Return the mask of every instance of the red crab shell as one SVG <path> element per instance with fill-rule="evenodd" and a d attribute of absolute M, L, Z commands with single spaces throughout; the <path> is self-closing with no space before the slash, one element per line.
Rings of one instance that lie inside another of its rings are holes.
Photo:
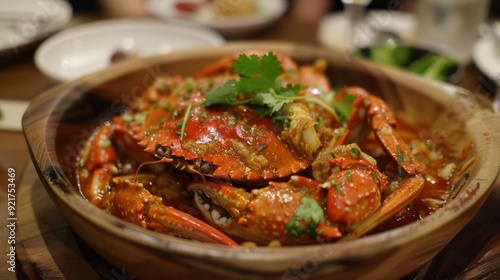
<path fill-rule="evenodd" d="M 179 168 L 184 168 L 190 171 L 223 179 L 252 183 L 283 178 L 299 173 L 309 167 L 310 163 L 296 155 L 280 140 L 271 118 L 258 116 L 245 106 L 213 107 L 207 108 L 200 106 L 204 99 L 203 90 L 195 90 L 187 96 L 172 93 L 162 94 L 155 102 L 158 106 L 147 109 L 147 117 L 141 125 L 133 128 L 134 136 L 147 153 L 154 154 L 160 157 L 157 152 L 158 147 L 168 147 L 168 157 L 173 159 Z M 181 125 L 184 119 L 188 120 L 183 131 Z M 184 118 L 189 106 L 191 107 L 189 117 Z M 157 92 L 149 95 L 161 95 Z M 149 91 L 156 91 L 153 87 Z"/>

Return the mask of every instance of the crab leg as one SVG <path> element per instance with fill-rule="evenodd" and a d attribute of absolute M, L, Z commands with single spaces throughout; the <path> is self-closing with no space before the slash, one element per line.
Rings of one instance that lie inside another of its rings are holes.
<path fill-rule="evenodd" d="M 404 170 L 409 176 L 401 182 L 400 186 L 386 198 L 375 212 L 363 221 L 350 233 L 343 238 L 345 240 L 353 239 L 362 236 L 394 215 L 418 196 L 424 186 L 425 178 L 425 172 L 418 162 L 409 148 L 395 129 L 396 124 L 396 120 L 387 104 L 377 97 L 358 87 L 346 87 L 340 94 L 340 96 L 347 93 L 352 94 L 358 97 L 353 103 L 357 110 L 353 110 L 348 125 L 351 129 L 363 118 L 363 113 L 366 109 L 366 116 L 374 132 L 377 139 L 385 151 L 389 154 L 402 170 Z"/>
<path fill-rule="evenodd" d="M 424 171 L 420 166 L 418 162 L 409 148 L 406 144 L 401 138 L 392 125 L 390 125 L 384 117 L 380 115 L 376 115 L 371 118 L 372 123 L 372 127 L 374 127 L 374 131 L 378 140 L 386 151 L 386 152 L 390 154 L 393 159 L 400 164 L 403 169 L 409 174 L 414 175 L 420 173 L 424 173 Z"/>
<path fill-rule="evenodd" d="M 425 179 L 421 176 L 416 176 L 414 177 L 410 177 L 404 180 L 400 187 L 395 190 L 392 194 L 387 197 L 379 208 L 369 217 L 350 233 L 344 236 L 343 240 L 350 240 L 355 239 L 365 234 L 388 219 L 394 215 L 400 210 L 402 205 L 406 205 L 416 198 L 423 188 Z"/>
<path fill-rule="evenodd" d="M 358 97 L 353 103 L 353 107 L 356 107 L 349 118 L 347 125 L 351 129 L 359 125 L 363 118 L 361 112 L 363 112 L 362 108 L 366 107 L 367 118 L 379 142 L 384 149 L 408 174 L 413 175 L 424 172 L 408 147 L 399 135 L 395 128 L 396 126 L 396 120 L 391 110 L 383 100 L 369 93 L 361 87 L 345 87 L 339 94 L 339 99 L 345 94 L 352 94 Z"/>
<path fill-rule="evenodd" d="M 200 220 L 186 213 L 169 206 L 162 204 L 162 198 L 154 195 L 144 188 L 142 184 L 137 181 L 131 180 L 123 180 L 118 177 L 113 179 L 113 183 L 117 185 L 114 189 L 115 193 L 112 214 L 129 222 L 139 225 L 144 228 L 181 237 L 185 237 L 200 241 L 215 243 L 238 247 L 239 245 L 231 239 L 211 226 Z"/>

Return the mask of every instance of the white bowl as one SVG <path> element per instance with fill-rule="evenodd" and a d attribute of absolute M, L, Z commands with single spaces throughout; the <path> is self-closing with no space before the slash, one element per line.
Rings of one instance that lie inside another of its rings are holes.
<path fill-rule="evenodd" d="M 225 42 L 221 36 L 211 30 L 199 27 L 174 26 L 161 21 L 146 19 L 115 19 L 95 22 L 74 27 L 63 31 L 50 38 L 40 45 L 35 54 L 35 64 L 46 75 L 60 82 L 73 80 L 105 68 L 111 64 L 111 58 L 115 51 L 132 49 L 138 57 L 148 57 L 153 55 L 164 54 L 177 50 L 203 46 L 219 46 Z"/>
<path fill-rule="evenodd" d="M 47 1 L 25 0 L 2 0 L 0 3 L 0 34 L 0 61 L 12 59 L 14 55 L 25 49 L 33 46 L 40 40 L 61 29 L 71 20 L 72 14 L 72 7 L 65 1 Z"/>

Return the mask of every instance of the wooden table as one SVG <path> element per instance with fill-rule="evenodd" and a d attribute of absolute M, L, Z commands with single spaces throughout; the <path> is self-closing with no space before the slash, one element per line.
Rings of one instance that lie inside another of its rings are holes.
<path fill-rule="evenodd" d="M 63 278 L 76 279 L 116 278 L 123 272 L 110 266 L 83 243 L 69 227 L 45 192 L 33 168 L 22 133 L 0 131 L 0 208 L 0 220 L 4 221 L 0 227 L 0 279 L 24 279 L 28 278 L 43 279 Z M 498 180 L 495 189 L 479 214 L 443 252 L 421 270 L 407 277 L 410 279 L 439 279 L 448 278 L 456 275 L 469 276 L 473 273 L 489 271 L 500 277 L 500 184 Z M 30 100 L 57 83 L 38 71 L 33 62 L 33 51 L 13 55 L 12 62 L 0 64 L 0 99 Z M 245 39 L 264 40 L 284 40 L 319 45 L 316 37 L 317 23 L 300 21 L 290 17 L 285 17 L 272 27 L 265 31 Z M 10 231 L 3 223 L 8 224 L 7 197 L 8 172 L 9 168 L 15 169 L 16 197 L 16 254 L 17 258 L 16 273 L 8 271 L 9 246 L 6 241 Z M 491 87 L 479 74 L 473 66 L 469 66 L 466 70 L 464 77 L 458 85 L 477 93 L 486 94 Z M 75 17 L 70 25 L 102 18 L 96 15 Z"/>

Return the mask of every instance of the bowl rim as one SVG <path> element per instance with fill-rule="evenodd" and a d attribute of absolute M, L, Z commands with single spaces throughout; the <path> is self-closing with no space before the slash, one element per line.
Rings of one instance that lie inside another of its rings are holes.
<path fill-rule="evenodd" d="M 231 50 L 239 50 L 253 48 L 270 48 L 291 53 L 298 48 L 305 48 L 319 54 L 325 54 L 332 51 L 316 47 L 284 42 L 242 42 L 229 43 L 219 48 L 192 49 L 165 55 L 161 55 L 115 65 L 106 69 L 71 82 L 60 84 L 36 97 L 31 104 L 23 117 L 23 130 L 34 165 L 46 189 L 69 207 L 79 216 L 116 236 L 158 251 L 167 249 L 169 253 L 181 255 L 188 258 L 211 257 L 221 257 L 228 261 L 236 259 L 245 261 L 258 260 L 267 260 L 275 262 L 294 260 L 303 263 L 305 255 L 317 255 L 320 250 L 328 249 L 329 256 L 317 258 L 327 260 L 337 256 L 339 260 L 347 260 L 369 255 L 361 250 L 353 251 L 349 248 L 370 248 L 374 255 L 395 250 L 406 242 L 418 239 L 452 221 L 455 216 L 445 214 L 450 210 L 459 215 L 467 211 L 480 199 L 485 200 L 500 170 L 497 168 L 496 176 L 487 175 L 485 168 L 479 169 L 475 177 L 468 183 L 477 185 L 477 192 L 462 205 L 457 197 L 436 212 L 420 221 L 379 233 L 346 242 L 338 242 L 298 246 L 280 247 L 232 248 L 223 245 L 197 242 L 150 231 L 129 223 L 106 213 L 86 200 L 75 188 L 69 185 L 70 192 L 66 192 L 59 184 L 68 184 L 69 181 L 62 172 L 57 170 L 58 162 L 48 152 L 51 139 L 43 132 L 43 139 L 33 138 L 33 132 L 40 127 L 46 127 L 49 116 L 60 100 L 82 84 L 95 85 L 112 77 L 116 77 L 133 70 L 135 71 L 147 65 L 176 61 L 202 53 L 211 52 L 226 54 Z M 416 80 L 416 84 L 425 83 L 449 94 L 472 93 L 452 85 L 431 81 L 381 65 L 375 65 L 368 66 L 389 76 Z M 483 146 L 484 155 L 488 162 L 500 167 L 500 145 L 493 145 L 493 138 L 498 139 L 499 129 L 487 122 L 478 122 L 484 132 L 493 133 L 489 139 L 489 145 Z M 480 110 L 480 120 L 500 120 L 500 115 L 495 115 L 489 110 Z M 47 170 L 51 166 L 56 168 L 57 180 L 47 177 Z M 30 115 L 40 111 L 41 106 L 45 112 L 43 117 L 30 121 Z M 242 264 L 239 269 L 254 271 L 248 265 Z M 276 273 L 283 273 L 281 266 L 276 266 Z M 359 59 L 358 63 L 367 63 Z M 433 221 L 440 220 L 439 224 Z M 337 265 L 343 266 L 339 261 Z M 339 52 L 338 57 L 343 56 Z M 291 264 L 285 264 L 289 268 Z"/>

